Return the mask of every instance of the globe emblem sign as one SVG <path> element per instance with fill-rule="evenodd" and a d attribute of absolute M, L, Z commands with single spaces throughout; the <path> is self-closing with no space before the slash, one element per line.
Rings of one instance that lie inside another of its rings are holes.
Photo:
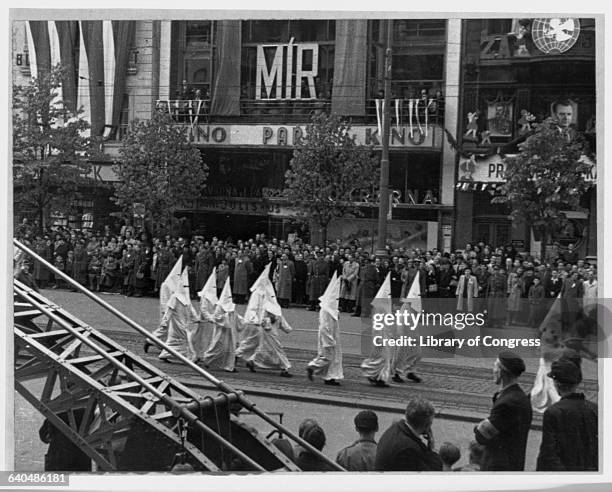
<path fill-rule="evenodd" d="M 532 38 L 535 45 L 542 52 L 548 54 L 558 54 L 566 52 L 574 46 L 580 34 L 580 24 L 578 19 L 568 18 L 539 18 L 533 20 L 532 27 Z"/>

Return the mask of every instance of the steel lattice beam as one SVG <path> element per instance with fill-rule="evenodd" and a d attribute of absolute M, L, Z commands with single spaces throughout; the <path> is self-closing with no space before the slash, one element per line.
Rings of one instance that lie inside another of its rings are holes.
<path fill-rule="evenodd" d="M 195 392 L 169 377 L 154 366 L 122 347 L 110 338 L 78 320 L 34 291 L 15 281 L 15 294 L 22 303 L 25 299 L 30 305 L 29 311 L 38 310 L 40 316 L 47 316 L 54 324 L 48 323 L 37 334 L 20 329 L 19 319 L 15 320 L 15 388 L 56 427 L 95 461 L 101 470 L 118 470 L 117 451 L 134 421 L 139 420 L 171 442 L 177 449 L 181 448 L 181 439 L 176 425 L 177 419 L 167 405 L 136 380 L 131 380 L 127 369 L 131 368 L 160 392 L 168 395 L 178 404 L 187 405 L 202 398 Z M 193 444 L 185 442 L 185 450 L 204 470 L 219 471 L 219 467 Z M 289 469 L 297 469 L 276 448 L 256 436 L 257 441 Z M 25 382 L 34 379 L 44 379 L 42 394 L 35 394 Z M 78 332 L 105 354 L 95 353 L 75 336 Z M 77 407 L 86 410 L 80 422 L 75 419 L 74 411 Z M 61 419 L 61 415 L 68 416 L 68 423 Z M 57 324 L 65 326 L 58 329 Z"/>
<path fill-rule="evenodd" d="M 202 397 L 123 347 L 107 336 L 84 323 L 14 278 L 15 324 L 15 388 L 70 440 L 82 449 L 105 470 L 137 470 L 126 466 L 131 456 L 146 453 L 151 461 L 159 461 L 160 447 L 173 453 L 180 449 L 181 439 L 177 423 L 186 421 L 188 430 L 184 450 L 197 469 L 216 470 L 237 465 L 236 471 L 285 469 L 298 472 L 298 467 L 264 437 L 247 432 L 237 417 L 230 416 L 229 403 L 235 401 L 292 440 L 340 471 L 345 470 L 307 442 L 260 410 L 242 394 L 187 359 L 110 305 L 86 289 L 18 241 L 13 240 L 15 246 L 141 334 L 211 382 L 222 391 L 217 398 Z M 33 379 L 43 379 L 42 391 L 33 391 L 26 383 Z M 161 471 L 165 464 L 145 470 Z M 79 419 L 75 415 L 74 410 L 81 410 Z M 218 411 L 224 415 L 220 422 Z"/>

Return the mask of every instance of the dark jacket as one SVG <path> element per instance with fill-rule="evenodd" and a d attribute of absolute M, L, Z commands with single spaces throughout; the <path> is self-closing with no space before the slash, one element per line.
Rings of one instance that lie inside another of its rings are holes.
<path fill-rule="evenodd" d="M 39 436 L 42 441 L 50 445 L 45 456 L 45 471 L 91 471 L 91 459 L 75 444 L 46 418 L 43 424 L 39 431 Z M 80 425 L 86 410 L 82 408 L 78 408 L 74 410 L 74 415 L 77 425 Z M 69 422 L 68 412 L 64 412 L 57 416 L 65 423 Z"/>
<path fill-rule="evenodd" d="M 376 454 L 375 467 L 375 471 L 442 471 L 442 462 L 438 454 L 429 450 L 425 444 L 410 430 L 405 421 L 396 421 L 384 432 L 379 441 Z"/>
<path fill-rule="evenodd" d="M 556 298 L 560 292 L 563 284 L 563 280 L 557 276 L 556 282 L 551 278 L 545 282 L 545 291 L 546 297 L 551 298 Z"/>
<path fill-rule="evenodd" d="M 597 405 L 586 400 L 583 394 L 575 393 L 565 396 L 546 410 L 543 417 L 542 441 L 537 462 L 537 471 L 598 471 L 598 410 Z"/>
<path fill-rule="evenodd" d="M 484 471 L 524 471 L 527 440 L 532 418 L 532 409 L 530 400 L 518 384 L 514 384 L 495 394 L 493 398 L 494 403 L 488 421 L 484 421 L 475 428 L 475 436 L 477 441 L 485 447 L 481 468 Z"/>
<path fill-rule="evenodd" d="M 302 451 L 299 455 L 296 461 L 297 466 L 303 471 L 339 471 L 329 463 L 325 461 L 317 456 L 307 451 Z"/>

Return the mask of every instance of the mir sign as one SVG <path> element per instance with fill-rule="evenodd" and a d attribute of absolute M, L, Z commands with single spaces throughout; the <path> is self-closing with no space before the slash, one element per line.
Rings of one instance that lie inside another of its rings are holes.
<path fill-rule="evenodd" d="M 314 80 L 318 73 L 318 45 L 310 43 L 306 44 L 293 44 L 293 37 L 288 44 L 257 45 L 256 91 L 256 99 L 272 100 L 305 99 L 316 99 L 316 93 Z M 303 98 L 302 85 L 305 82 L 305 94 Z M 306 60 L 311 61 L 305 69 Z M 267 60 L 271 59 L 271 65 Z"/>

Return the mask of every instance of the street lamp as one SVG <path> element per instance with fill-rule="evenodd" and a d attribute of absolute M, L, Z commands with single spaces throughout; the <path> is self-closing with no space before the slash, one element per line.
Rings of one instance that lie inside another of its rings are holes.
<path fill-rule="evenodd" d="M 389 178 L 389 147 L 390 125 L 390 100 L 392 68 L 391 60 L 392 54 L 393 19 L 387 20 L 387 38 L 385 54 L 384 85 L 383 121 L 382 150 L 379 191 L 380 191 L 376 256 L 382 258 L 387 257 L 386 244 L 388 212 L 389 210 L 389 192 L 388 188 Z"/>

